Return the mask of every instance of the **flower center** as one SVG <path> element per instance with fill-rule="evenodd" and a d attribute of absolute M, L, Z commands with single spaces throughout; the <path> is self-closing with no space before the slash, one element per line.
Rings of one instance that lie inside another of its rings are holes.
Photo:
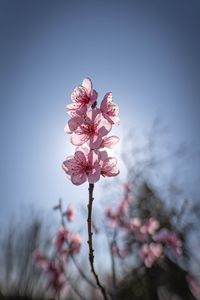
<path fill-rule="evenodd" d="M 82 128 L 84 133 L 90 135 L 92 135 L 96 133 L 97 124 L 82 124 Z"/>
<path fill-rule="evenodd" d="M 88 104 L 90 100 L 90 98 L 88 97 L 86 89 L 84 87 L 80 87 L 77 92 L 77 97 L 76 99 L 80 102 L 84 104 Z"/>
<path fill-rule="evenodd" d="M 90 172 L 91 172 L 92 168 L 92 167 L 88 165 L 85 167 L 85 172 L 88 176 Z"/>

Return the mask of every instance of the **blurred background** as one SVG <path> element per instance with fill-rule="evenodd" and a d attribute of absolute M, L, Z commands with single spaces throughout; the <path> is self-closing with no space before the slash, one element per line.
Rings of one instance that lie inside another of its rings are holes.
<path fill-rule="evenodd" d="M 121 172 L 117 179 L 103 180 L 95 186 L 95 197 L 94 214 L 98 231 L 95 244 L 97 264 L 104 282 L 112 282 L 111 296 L 114 300 L 123 299 L 197 299 L 200 293 L 198 281 L 200 273 L 199 260 L 199 224 L 200 206 L 199 202 L 200 190 L 199 179 L 200 151 L 200 104 L 199 100 L 200 88 L 200 4 L 198 0 L 186 1 L 134 1 L 77 1 L 54 1 L 0 0 L 0 39 L 1 163 L 0 174 L 1 182 L 0 197 L 1 201 L 0 218 L 1 250 L 0 293 L 6 299 L 25 297 L 41 299 L 56 296 L 46 293 L 46 274 L 32 263 L 32 251 L 40 245 L 51 256 L 54 250 L 51 241 L 59 226 L 60 218 L 58 213 L 52 209 L 61 197 L 65 208 L 72 204 L 76 211 L 76 217 L 70 226 L 82 236 L 83 240 L 80 252 L 77 256 L 78 263 L 90 278 L 88 264 L 86 239 L 84 230 L 86 218 L 87 184 L 75 188 L 67 179 L 60 166 L 65 157 L 74 152 L 64 131 L 64 127 L 67 121 L 66 106 L 70 101 L 70 93 L 87 75 L 91 78 L 101 100 L 106 92 L 112 91 L 114 100 L 119 105 L 121 125 L 113 130 L 122 139 L 115 152 L 119 160 Z M 167 252 L 164 258 L 165 262 L 157 262 L 149 268 L 136 254 L 140 249 L 141 241 L 131 239 L 130 234 L 135 236 L 135 232 L 124 232 L 122 226 L 115 224 L 114 228 L 123 233 L 119 237 L 121 243 L 137 245 L 134 249 L 128 251 L 126 258 L 117 256 L 116 246 L 111 257 L 103 252 L 106 243 L 108 252 L 113 241 L 113 231 L 102 227 L 102 214 L 110 223 L 105 211 L 109 206 L 115 207 L 124 194 L 121 184 L 127 182 L 135 187 L 131 189 L 132 201 L 126 216 L 130 220 L 138 216 L 141 220 L 142 224 L 152 216 L 159 222 L 160 226 L 178 234 L 183 245 L 181 260 L 175 259 Z M 73 278 L 68 279 L 69 285 L 65 299 L 77 299 L 84 296 L 88 299 L 100 299 L 99 295 L 91 288 L 88 295 L 84 295 L 86 281 L 71 261 L 67 269 Z M 112 259 L 115 255 L 118 278 L 113 282 Z M 82 279 L 79 290 L 75 292 L 74 283 L 78 277 Z M 148 208 L 141 204 L 141 197 L 150 203 Z M 171 278 L 180 278 L 179 282 L 175 282 L 172 289 Z M 162 213 L 154 209 L 157 202 Z M 106 186 L 113 187 L 105 194 Z M 180 224 L 175 220 L 181 216 Z M 184 286 L 188 289 L 179 291 Z M 151 282 L 152 276 L 156 280 Z M 162 282 L 158 281 L 162 276 Z"/>

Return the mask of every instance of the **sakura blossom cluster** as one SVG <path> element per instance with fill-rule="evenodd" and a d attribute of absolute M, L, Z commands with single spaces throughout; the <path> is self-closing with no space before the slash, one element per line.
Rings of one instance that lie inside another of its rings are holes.
<path fill-rule="evenodd" d="M 47 276 L 47 285 L 49 296 L 55 298 L 60 295 L 66 296 L 69 290 L 69 286 L 66 273 L 68 261 L 70 256 L 73 256 L 79 253 L 81 248 L 82 240 L 81 236 L 76 232 L 69 230 L 64 223 L 63 223 L 57 231 L 55 236 L 52 241 L 53 248 L 52 255 L 44 254 L 38 247 L 33 253 L 33 258 L 35 263 L 44 271 Z M 71 222 L 74 216 L 74 210 L 72 207 L 68 207 L 66 211 L 63 213 L 63 217 L 65 217 L 67 222 Z M 53 208 L 55 209 L 59 209 L 59 205 Z"/>
<path fill-rule="evenodd" d="M 146 267 L 152 267 L 156 263 L 170 251 L 173 255 L 178 256 L 182 256 L 182 251 L 183 245 L 181 240 L 177 233 L 164 227 L 162 227 L 159 221 L 153 217 L 142 219 L 138 217 L 130 217 L 130 209 L 132 201 L 131 192 L 131 186 L 127 184 L 123 186 L 125 187 L 124 196 L 119 202 L 115 211 L 110 207 L 106 209 L 105 213 L 110 225 L 116 229 L 117 229 L 119 236 L 119 228 L 126 236 L 133 237 L 130 239 L 138 242 L 139 248 L 139 255 Z M 131 253 L 131 243 L 127 243 L 123 245 L 122 249 L 118 249 L 117 242 L 113 246 L 113 253 L 119 257 L 123 258 L 124 257 Z"/>
<path fill-rule="evenodd" d="M 70 118 L 65 127 L 65 132 L 71 135 L 71 143 L 76 147 L 74 156 L 68 156 L 61 166 L 65 172 L 70 178 L 73 184 L 78 185 L 82 184 L 87 181 L 91 184 L 93 184 L 99 180 L 101 175 L 109 177 L 119 175 L 119 170 L 117 166 L 117 159 L 114 157 L 110 157 L 104 148 L 113 148 L 114 145 L 118 143 L 119 139 L 117 136 L 107 136 L 111 130 L 113 125 L 119 124 L 119 119 L 118 115 L 119 111 L 118 106 L 113 101 L 111 92 L 106 93 L 98 109 L 97 102 L 98 93 L 93 88 L 92 82 L 90 78 L 85 78 L 82 83 L 82 85 L 76 86 L 71 95 L 72 104 L 67 105 L 67 111 L 70 117 Z"/>

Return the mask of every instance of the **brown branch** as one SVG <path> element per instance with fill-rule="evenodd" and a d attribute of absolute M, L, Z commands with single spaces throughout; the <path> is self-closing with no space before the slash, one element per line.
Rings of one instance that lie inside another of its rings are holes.
<path fill-rule="evenodd" d="M 94 254 L 92 238 L 93 233 L 92 232 L 92 204 L 94 199 L 93 196 L 94 184 L 89 184 L 89 189 L 88 187 L 89 195 L 89 202 L 87 208 L 88 206 L 88 217 L 87 221 L 88 225 L 88 238 L 89 256 L 89 260 L 92 274 L 93 274 L 96 281 L 96 283 L 100 290 L 104 299 L 105 300 L 109 300 L 106 291 L 104 287 L 100 282 L 97 274 L 94 267 Z"/>

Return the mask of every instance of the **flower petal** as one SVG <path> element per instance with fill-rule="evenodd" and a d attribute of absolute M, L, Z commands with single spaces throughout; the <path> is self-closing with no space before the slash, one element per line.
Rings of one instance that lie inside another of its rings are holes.
<path fill-rule="evenodd" d="M 108 157 L 108 155 L 106 151 L 102 151 L 98 152 L 100 153 L 100 160 L 103 161 L 107 159 Z"/>
<path fill-rule="evenodd" d="M 100 146 L 102 142 L 102 140 L 101 136 L 100 136 L 97 134 L 93 134 L 89 139 L 88 143 L 90 148 L 93 149 L 98 149 Z"/>
<path fill-rule="evenodd" d="M 108 137 L 103 137 L 103 140 L 101 145 L 102 149 L 104 147 L 110 148 L 110 149 L 114 147 L 119 141 L 120 140 L 119 137 L 115 136 L 110 136 Z"/>
<path fill-rule="evenodd" d="M 117 166 L 116 167 L 117 163 L 117 159 L 113 157 L 110 157 L 106 158 L 103 162 L 103 163 L 102 167 L 101 172 L 103 176 L 109 176 L 107 177 L 117 176 L 119 174 L 119 170 Z"/>
<path fill-rule="evenodd" d="M 88 157 L 88 155 L 90 151 L 89 147 L 86 146 L 86 145 L 83 145 L 76 147 L 76 151 L 80 151 L 84 153 L 85 157 Z"/>
<path fill-rule="evenodd" d="M 71 180 L 73 184 L 78 185 L 83 184 L 87 179 L 86 173 L 84 172 L 77 174 L 72 174 L 71 176 Z"/>
<path fill-rule="evenodd" d="M 87 77 L 83 80 L 82 85 L 87 91 L 87 95 L 90 96 L 92 91 L 93 86 L 92 83 L 91 79 Z"/>
<path fill-rule="evenodd" d="M 106 93 L 106 94 L 103 99 L 100 106 L 100 110 L 104 112 L 105 111 L 107 111 L 108 107 L 108 102 L 111 102 L 112 100 L 112 94 L 113 93 L 110 92 Z"/>
<path fill-rule="evenodd" d="M 96 108 L 88 110 L 87 115 L 88 119 L 89 119 L 91 124 L 96 123 L 102 118 L 102 115 L 100 109 Z"/>
<path fill-rule="evenodd" d="M 98 133 L 100 136 L 104 136 L 108 134 L 110 131 L 112 127 L 111 123 L 103 117 L 102 117 L 98 125 L 97 124 L 97 129 Z"/>
<path fill-rule="evenodd" d="M 97 100 L 98 94 L 96 90 L 93 90 L 92 93 L 90 100 L 91 105 L 92 104 Z"/>
<path fill-rule="evenodd" d="M 100 178 L 100 168 L 98 164 L 96 163 L 93 169 L 89 171 L 88 178 L 89 183 L 93 184 L 99 180 Z"/>
<path fill-rule="evenodd" d="M 73 133 L 72 134 L 71 139 L 71 143 L 76 146 L 79 146 L 85 143 L 89 138 L 90 137 L 86 134 L 76 134 L 75 132 Z"/>
<path fill-rule="evenodd" d="M 96 151 L 91 150 L 88 155 L 88 163 L 90 167 L 93 167 L 95 163 L 98 163 L 99 161 L 99 153 L 100 152 Z"/>
<path fill-rule="evenodd" d="M 74 116 L 76 117 L 72 117 L 68 122 L 68 128 L 66 125 L 65 130 L 67 133 L 71 132 L 71 133 L 76 130 L 78 126 L 79 126 L 83 123 L 84 119 L 79 116 Z"/>
<path fill-rule="evenodd" d="M 70 175 L 75 172 L 76 172 L 77 168 L 77 163 L 73 156 L 69 156 L 69 158 L 68 156 L 64 162 L 63 161 L 62 167 L 65 172 L 69 175 Z"/>
<path fill-rule="evenodd" d="M 116 116 L 109 116 L 105 115 L 104 117 L 110 122 L 112 123 L 110 124 L 115 124 L 119 125 L 120 123 L 120 118 L 119 117 L 115 115 Z"/>
<path fill-rule="evenodd" d="M 74 157 L 77 162 L 78 163 L 82 165 L 86 165 L 87 161 L 86 162 L 86 158 L 83 152 L 79 150 L 80 151 L 76 151 Z"/>

